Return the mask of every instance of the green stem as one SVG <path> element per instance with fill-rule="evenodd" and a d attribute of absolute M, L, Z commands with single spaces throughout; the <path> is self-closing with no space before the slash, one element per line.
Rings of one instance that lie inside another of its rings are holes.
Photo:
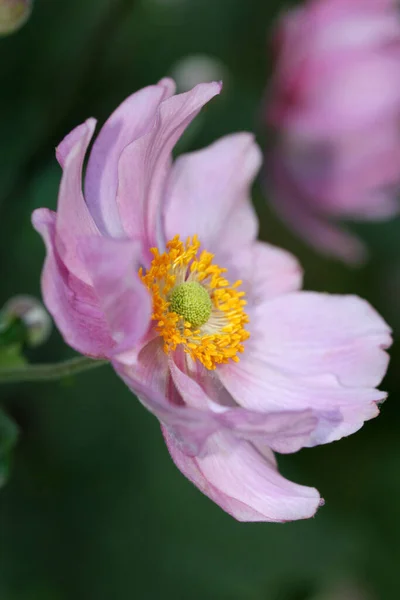
<path fill-rule="evenodd" d="M 20 366 L 15 368 L 0 369 L 0 383 L 12 383 L 26 381 L 47 381 L 56 380 L 74 375 L 109 363 L 105 360 L 95 360 L 85 357 L 77 357 L 59 363 L 49 364 L 44 364 Z"/>

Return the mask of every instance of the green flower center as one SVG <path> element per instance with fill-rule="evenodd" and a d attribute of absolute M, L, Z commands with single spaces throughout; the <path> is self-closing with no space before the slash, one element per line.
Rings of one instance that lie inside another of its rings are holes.
<path fill-rule="evenodd" d="M 180 284 L 173 289 L 168 299 L 170 304 L 169 310 L 178 314 L 186 321 L 196 328 L 207 322 L 211 314 L 212 308 L 212 302 L 208 292 L 201 284 L 196 281 L 191 281 Z"/>

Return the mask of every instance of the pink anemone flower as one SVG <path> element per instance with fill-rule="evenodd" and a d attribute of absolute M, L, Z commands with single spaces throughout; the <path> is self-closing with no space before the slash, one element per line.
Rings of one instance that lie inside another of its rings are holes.
<path fill-rule="evenodd" d="M 286 453 L 338 439 L 353 432 L 378 413 L 377 405 L 386 395 L 376 389 L 386 370 L 390 333 L 386 324 L 366 302 L 354 296 L 337 296 L 299 291 L 302 275 L 298 262 L 288 253 L 257 240 L 257 220 L 250 198 L 250 188 L 262 158 L 251 134 L 230 134 L 206 148 L 171 160 L 172 147 L 203 105 L 221 91 L 218 83 L 201 84 L 185 94 L 174 95 L 173 81 L 163 80 L 132 95 L 111 116 L 96 138 L 90 153 L 82 193 L 82 167 L 96 122 L 91 118 L 71 132 L 57 148 L 57 158 L 63 169 L 57 213 L 44 208 L 34 211 L 33 224 L 45 240 L 47 254 L 42 279 L 44 300 L 67 343 L 88 357 L 109 359 L 117 372 L 146 407 L 159 418 L 168 448 L 175 464 L 202 491 L 236 519 L 248 521 L 284 521 L 311 517 L 321 502 L 318 490 L 292 483 L 278 473 L 273 451 Z"/>
<path fill-rule="evenodd" d="M 273 133 L 273 142 L 266 158 L 265 179 L 267 191 L 272 204 L 290 226 L 319 251 L 356 265 L 366 259 L 367 251 L 362 241 L 341 225 L 340 221 L 375 221 L 388 219 L 399 213 L 400 165 L 400 18 L 398 3 L 394 0 L 310 0 L 303 5 L 286 13 L 276 29 L 276 65 L 264 107 L 266 123 Z"/>

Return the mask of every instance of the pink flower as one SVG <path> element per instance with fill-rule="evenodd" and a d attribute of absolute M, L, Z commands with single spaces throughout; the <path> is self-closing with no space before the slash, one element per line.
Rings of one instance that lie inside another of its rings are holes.
<path fill-rule="evenodd" d="M 274 145 L 267 157 L 265 177 L 268 192 L 276 209 L 293 228 L 318 250 L 351 263 L 359 263 L 366 257 L 366 250 L 361 241 L 337 224 L 337 220 L 386 220 L 399 212 L 397 197 L 400 180 L 400 134 L 398 126 L 400 118 L 400 19 L 397 2 L 393 0 L 309 0 L 307 4 L 286 14 L 281 21 L 276 34 L 277 62 L 267 101 L 265 119 L 274 132 Z"/>
<path fill-rule="evenodd" d="M 173 82 L 166 79 L 131 96 L 113 113 L 97 137 L 90 154 L 85 177 L 85 195 L 81 188 L 82 166 L 96 123 L 91 119 L 71 132 L 56 150 L 63 171 L 57 213 L 42 208 L 34 212 L 33 223 L 46 242 L 47 256 L 43 273 L 43 293 L 47 305 L 67 343 L 80 352 L 96 358 L 106 358 L 148 409 L 159 418 L 171 456 L 183 473 L 220 506 L 240 520 L 281 521 L 311 517 L 321 501 L 317 490 L 292 483 L 278 473 L 273 452 L 295 452 L 301 447 L 328 442 L 353 432 L 378 413 L 377 405 L 386 395 L 376 389 L 386 370 L 390 333 L 386 324 L 367 303 L 353 296 L 340 297 L 299 291 L 302 273 L 295 259 L 286 252 L 256 240 L 258 223 L 250 199 L 250 187 L 262 158 L 251 134 L 228 135 L 205 149 L 171 160 L 171 150 L 183 131 L 204 104 L 221 91 L 218 83 L 202 84 L 187 93 L 173 96 Z"/>

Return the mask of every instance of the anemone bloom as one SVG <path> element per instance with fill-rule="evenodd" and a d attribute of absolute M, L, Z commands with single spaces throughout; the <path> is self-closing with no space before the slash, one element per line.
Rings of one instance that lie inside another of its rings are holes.
<path fill-rule="evenodd" d="M 44 239 L 48 251 L 43 273 L 44 300 L 67 343 L 83 354 L 108 360 L 146 407 L 159 418 L 170 454 L 180 470 L 217 504 L 240 520 L 281 521 L 311 517 L 321 502 L 317 490 L 292 483 L 278 474 L 273 451 L 286 453 L 349 435 L 378 413 L 377 404 L 385 395 L 375 389 L 385 372 L 390 333 L 385 323 L 367 303 L 357 298 L 301 292 L 301 268 L 290 254 L 257 240 L 257 219 L 250 200 L 250 187 L 262 159 L 250 134 L 241 133 L 225 137 L 208 147 L 171 161 L 171 148 L 200 108 L 221 90 L 219 83 L 201 84 L 185 94 L 173 95 L 173 82 L 163 79 L 158 85 L 145 88 L 127 99 L 111 116 L 98 135 L 90 153 L 82 192 L 82 164 L 96 124 L 90 119 L 71 132 L 56 150 L 63 171 L 57 213 L 43 208 L 34 212 L 33 223 Z"/>
<path fill-rule="evenodd" d="M 265 107 L 265 121 L 273 132 L 273 143 L 266 157 L 265 179 L 269 197 L 279 213 L 309 243 L 322 252 L 355 264 L 362 262 L 367 254 L 364 244 L 340 224 L 340 220 L 371 221 L 388 219 L 399 212 L 400 206 L 397 196 L 400 188 L 400 137 L 398 125 L 400 117 L 400 16 L 396 0 L 310 0 L 303 5 L 286 13 L 281 20 L 276 30 L 276 64 Z"/>

